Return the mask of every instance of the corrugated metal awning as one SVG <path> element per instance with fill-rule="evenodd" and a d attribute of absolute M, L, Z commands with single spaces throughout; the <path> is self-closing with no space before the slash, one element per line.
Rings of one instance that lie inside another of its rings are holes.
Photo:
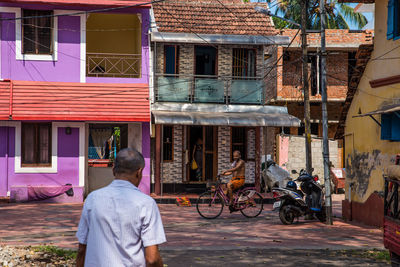
<path fill-rule="evenodd" d="M 383 107 L 374 111 L 369 112 L 367 113 L 354 116 L 352 117 L 362 117 L 376 115 L 381 114 L 385 114 L 400 111 L 400 104 L 394 104 L 390 105 L 384 106 Z"/>
<path fill-rule="evenodd" d="M 291 42 L 289 36 L 273 35 L 267 37 L 259 35 L 258 36 L 250 35 L 238 35 L 216 34 L 203 34 L 183 33 L 161 32 L 152 32 L 150 36 L 152 42 L 169 42 L 178 43 L 215 44 L 232 44 L 255 45 L 287 45 Z"/>
<path fill-rule="evenodd" d="M 276 106 L 262 106 L 228 105 L 194 104 L 154 104 L 152 108 L 152 113 L 156 124 L 169 124 L 192 125 L 209 125 L 232 126 L 260 126 L 283 127 L 299 127 L 301 120 L 287 113 L 287 108 Z"/>

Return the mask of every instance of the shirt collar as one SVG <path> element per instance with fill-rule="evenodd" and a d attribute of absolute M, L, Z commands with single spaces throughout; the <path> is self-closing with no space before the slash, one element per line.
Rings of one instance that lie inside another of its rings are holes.
<path fill-rule="evenodd" d="M 125 180 L 118 179 L 114 179 L 112 183 L 110 183 L 114 186 L 121 187 L 130 187 L 134 189 L 138 189 L 137 187 L 130 182 Z"/>

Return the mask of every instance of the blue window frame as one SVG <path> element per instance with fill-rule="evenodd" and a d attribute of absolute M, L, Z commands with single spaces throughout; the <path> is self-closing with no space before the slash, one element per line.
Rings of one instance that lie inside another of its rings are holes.
<path fill-rule="evenodd" d="M 400 113 L 396 112 L 392 112 L 394 113 L 382 114 L 381 117 L 381 140 L 400 141 Z"/>
<path fill-rule="evenodd" d="M 388 4 L 388 8 L 387 29 L 387 40 L 391 39 L 396 40 L 400 38 L 400 0 L 389 0 Z"/>

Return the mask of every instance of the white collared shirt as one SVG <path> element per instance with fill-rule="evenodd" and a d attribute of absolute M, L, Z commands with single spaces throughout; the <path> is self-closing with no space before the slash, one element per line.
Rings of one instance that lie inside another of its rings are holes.
<path fill-rule="evenodd" d="M 85 262 L 85 267 L 99 267 L 146 266 L 144 251 L 144 247 L 160 244 L 166 242 L 166 240 L 161 218 L 157 205 L 151 197 L 142 193 L 139 189 L 130 182 L 116 179 L 108 186 L 93 192 L 88 196 L 85 202 L 76 236 L 81 244 L 87 244 Z"/>

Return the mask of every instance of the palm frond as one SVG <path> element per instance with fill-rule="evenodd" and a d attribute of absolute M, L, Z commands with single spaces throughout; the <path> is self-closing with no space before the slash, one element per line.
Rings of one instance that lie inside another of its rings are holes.
<path fill-rule="evenodd" d="M 367 18 L 361 13 L 355 12 L 353 8 L 345 4 L 341 3 L 336 3 L 336 7 L 335 7 L 338 14 L 339 16 L 339 14 L 344 18 L 342 19 L 346 19 L 350 22 L 355 25 L 360 29 L 364 27 L 368 22 Z"/>

